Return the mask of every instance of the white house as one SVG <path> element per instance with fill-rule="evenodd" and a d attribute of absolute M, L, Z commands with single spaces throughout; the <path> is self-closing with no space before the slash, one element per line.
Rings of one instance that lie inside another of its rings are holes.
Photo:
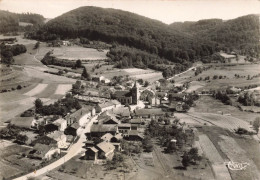
<path fill-rule="evenodd" d="M 57 143 L 58 148 L 66 148 L 68 144 L 66 141 L 67 141 L 67 137 L 63 132 L 57 131 L 55 131 L 47 135 L 48 137 L 53 139 L 58 142 Z"/>
<path fill-rule="evenodd" d="M 103 112 L 108 110 L 112 110 L 113 108 L 117 108 L 121 106 L 121 103 L 119 101 L 115 100 L 111 100 L 111 101 L 103 103 L 99 103 L 97 107 L 97 112 Z"/>
<path fill-rule="evenodd" d="M 49 146 L 44 144 L 41 144 L 37 143 L 33 148 L 33 149 L 29 151 L 27 156 L 32 158 L 45 159 L 49 160 L 52 159 L 54 154 L 57 153 L 55 154 L 60 154 L 60 149 L 56 147 Z"/>

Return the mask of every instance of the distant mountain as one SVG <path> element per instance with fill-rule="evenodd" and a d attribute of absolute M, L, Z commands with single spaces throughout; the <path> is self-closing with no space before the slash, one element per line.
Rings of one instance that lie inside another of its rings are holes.
<path fill-rule="evenodd" d="M 14 13 L 7 11 L 0 10 L 0 33 L 5 33 L 16 32 L 19 30 L 21 30 L 21 28 L 19 28 L 19 22 L 30 23 L 34 25 L 43 24 L 45 19 L 42 15 L 29 13 L 24 13 L 20 14 Z"/>
<path fill-rule="evenodd" d="M 222 19 L 217 19 L 201 20 L 197 22 L 174 23 L 169 26 L 174 31 L 178 30 L 184 32 L 193 37 L 198 37 L 207 41 L 212 41 L 218 43 L 225 48 L 226 51 L 230 51 L 235 50 L 239 51 L 239 53 L 255 57 L 259 57 L 260 51 L 260 47 L 259 43 L 260 37 L 260 22 L 259 15 L 249 15 L 243 16 L 238 18 L 226 21 L 220 20 Z"/>
<path fill-rule="evenodd" d="M 115 43 L 131 47 L 157 55 L 162 58 L 165 58 L 172 62 L 178 63 L 182 63 L 185 61 L 194 61 L 203 56 L 208 56 L 214 53 L 219 48 L 217 44 L 202 40 L 177 30 L 170 29 L 168 25 L 156 20 L 153 20 L 136 14 L 120 10 L 112 9 L 106 9 L 95 7 L 81 7 L 64 14 L 47 22 L 42 28 L 37 31 L 28 34 L 28 37 L 45 41 L 61 38 L 62 39 L 82 37 L 92 40 L 98 40 L 110 43 Z"/>

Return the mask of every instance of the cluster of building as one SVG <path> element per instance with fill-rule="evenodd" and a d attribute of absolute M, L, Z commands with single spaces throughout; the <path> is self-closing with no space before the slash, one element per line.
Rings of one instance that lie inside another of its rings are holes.
<path fill-rule="evenodd" d="M 31 158 L 44 159 L 50 160 L 54 155 L 60 154 L 60 151 L 68 149 L 81 133 L 83 129 L 86 124 L 92 117 L 96 115 L 96 111 L 94 107 L 90 106 L 82 106 L 82 108 L 78 110 L 74 110 L 69 114 L 63 118 L 62 117 L 56 118 L 53 116 L 48 116 L 36 118 L 32 117 L 18 117 L 13 119 L 10 123 L 25 130 L 22 135 L 27 135 L 28 139 L 25 143 L 34 147 L 28 152 L 27 156 Z M 38 134 L 34 132 L 42 132 L 42 136 Z"/>

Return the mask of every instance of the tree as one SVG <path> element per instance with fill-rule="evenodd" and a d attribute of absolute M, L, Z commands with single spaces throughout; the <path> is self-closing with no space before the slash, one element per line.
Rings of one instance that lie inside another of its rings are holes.
<path fill-rule="evenodd" d="M 150 82 L 146 81 L 145 80 L 144 87 L 148 87 L 149 83 Z"/>
<path fill-rule="evenodd" d="M 77 68 L 81 68 L 82 67 L 82 63 L 81 60 L 77 60 L 75 66 Z"/>
<path fill-rule="evenodd" d="M 257 134 L 258 134 L 260 125 L 260 117 L 258 117 L 254 120 L 253 125 L 253 127 Z"/>
<path fill-rule="evenodd" d="M 188 166 L 190 162 L 190 159 L 187 153 L 185 152 L 182 158 L 182 164 L 185 169 L 187 169 Z"/>
<path fill-rule="evenodd" d="M 82 78 L 84 79 L 91 80 L 91 76 L 90 75 L 87 71 L 85 67 L 84 68 L 82 74 Z"/>
<path fill-rule="evenodd" d="M 34 103 L 35 105 L 36 111 L 40 111 L 38 110 L 41 109 L 43 106 L 43 101 L 42 103 L 41 99 L 37 98 Z"/>
<path fill-rule="evenodd" d="M 2 50 L 1 54 L 2 62 L 9 65 L 13 63 L 14 62 L 13 55 L 12 51 L 8 49 L 4 49 L 6 50 Z"/>
<path fill-rule="evenodd" d="M 29 138 L 25 135 L 18 134 L 16 137 L 16 139 L 18 142 L 25 143 L 28 139 Z"/>
<path fill-rule="evenodd" d="M 193 162 L 194 163 L 196 163 L 196 161 L 200 161 L 201 159 L 201 158 L 198 154 L 198 149 L 196 148 L 192 148 L 188 151 L 190 152 L 185 152 L 182 158 L 182 164 L 185 169 L 186 169 L 189 164 Z"/>
<path fill-rule="evenodd" d="M 152 144 L 150 136 L 146 135 L 143 141 L 143 145 L 144 151 L 148 152 L 152 152 L 153 150 L 153 144 Z"/>
<path fill-rule="evenodd" d="M 40 42 L 38 40 L 34 47 L 34 49 L 38 49 L 40 44 Z"/>

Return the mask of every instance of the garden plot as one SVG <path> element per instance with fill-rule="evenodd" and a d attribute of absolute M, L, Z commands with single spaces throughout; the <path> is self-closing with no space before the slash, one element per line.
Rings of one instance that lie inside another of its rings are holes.
<path fill-rule="evenodd" d="M 56 95 L 65 95 L 68 91 L 72 89 L 72 85 L 70 84 L 59 84 L 55 92 Z"/>
<path fill-rule="evenodd" d="M 48 84 L 38 84 L 37 86 L 28 92 L 23 95 L 31 96 L 34 96 L 41 93 L 42 92 L 47 88 Z"/>
<path fill-rule="evenodd" d="M 204 135 L 199 135 L 199 140 L 200 146 L 201 146 L 203 151 L 209 160 L 212 164 L 213 172 L 214 170 L 216 179 L 221 180 L 231 180 L 231 178 L 228 170 L 224 164 L 224 161 L 218 152 L 216 148 L 213 143 L 212 143 L 208 137 L 209 136 L 202 134 Z"/>
<path fill-rule="evenodd" d="M 233 138 L 226 136 L 222 135 L 220 136 L 222 140 L 218 143 L 221 149 L 227 156 L 230 160 L 231 161 L 241 163 L 249 163 L 249 166 L 242 170 L 232 170 L 230 171 L 233 179 L 239 180 L 250 179 L 260 179 L 260 174 L 258 169 L 253 160 L 251 159 L 247 156 L 247 152 L 242 149 Z"/>

